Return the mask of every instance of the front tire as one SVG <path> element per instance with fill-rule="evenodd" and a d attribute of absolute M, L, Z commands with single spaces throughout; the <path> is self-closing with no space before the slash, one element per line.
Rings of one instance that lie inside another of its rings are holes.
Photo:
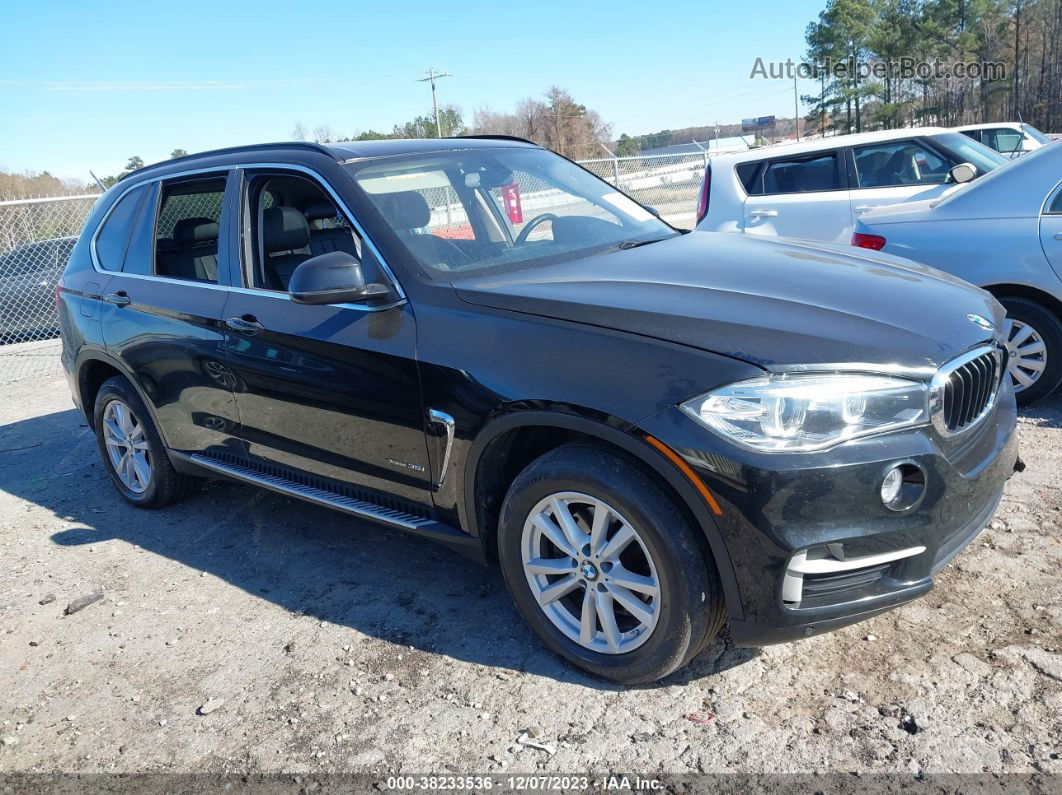
<path fill-rule="evenodd" d="M 1026 405 L 1050 394 L 1062 383 L 1062 323 L 1052 311 L 1038 302 L 1024 298 L 1012 297 L 1001 297 L 1000 302 L 1007 310 L 1004 333 L 1008 350 L 1008 371 L 1019 405 Z"/>
<path fill-rule="evenodd" d="M 125 378 L 116 376 L 103 383 L 96 395 L 94 406 L 94 425 L 99 449 L 107 471 L 122 497 L 134 506 L 153 509 L 167 506 L 188 496 L 196 487 L 197 479 L 177 472 L 173 467 L 160 436 L 143 401 Z"/>
<path fill-rule="evenodd" d="M 571 663 L 601 677 L 628 684 L 649 682 L 662 678 L 689 662 L 718 632 L 726 615 L 716 567 L 701 547 L 696 530 L 665 489 L 639 467 L 620 454 L 601 447 L 573 443 L 549 452 L 530 464 L 514 481 L 502 506 L 498 543 L 502 570 L 515 606 L 548 647 Z"/>

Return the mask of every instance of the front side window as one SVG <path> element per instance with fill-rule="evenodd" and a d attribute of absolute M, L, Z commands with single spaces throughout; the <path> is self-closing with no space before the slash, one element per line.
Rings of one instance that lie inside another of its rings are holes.
<path fill-rule="evenodd" d="M 362 260 L 361 242 L 349 222 L 326 191 L 312 179 L 285 173 L 257 173 L 249 179 L 244 206 L 244 238 L 249 248 L 244 254 L 250 265 L 247 283 L 255 288 L 277 291 L 287 291 L 291 277 L 297 267 L 311 257 L 339 250 Z M 380 274 L 371 272 L 372 263 L 362 261 L 362 270 L 367 282 L 380 281 Z"/>
<path fill-rule="evenodd" d="M 879 144 L 853 147 L 857 178 L 857 187 L 870 188 L 944 183 L 951 165 L 945 159 L 913 139 Z"/>
<path fill-rule="evenodd" d="M 148 190 L 147 186 L 141 185 L 130 190 L 118 199 L 96 236 L 95 243 L 95 250 L 98 263 L 103 270 L 112 271 L 122 271 L 132 226 L 137 217 L 141 201 Z"/>
<path fill-rule="evenodd" d="M 413 258 L 434 278 L 451 278 L 472 273 L 499 272 L 556 262 L 653 242 L 681 234 L 607 183 L 553 153 L 535 148 L 492 148 L 410 155 L 348 164 L 356 182 Z"/>
<path fill-rule="evenodd" d="M 839 158 L 835 151 L 773 161 L 764 169 L 763 182 L 763 194 L 782 194 L 808 192 L 833 191 L 842 189 L 839 168 Z"/>
<path fill-rule="evenodd" d="M 218 283 L 218 247 L 222 205 L 226 183 L 226 177 L 212 177 L 193 181 L 164 184 L 155 231 L 155 275 L 185 280 L 212 283 Z"/>

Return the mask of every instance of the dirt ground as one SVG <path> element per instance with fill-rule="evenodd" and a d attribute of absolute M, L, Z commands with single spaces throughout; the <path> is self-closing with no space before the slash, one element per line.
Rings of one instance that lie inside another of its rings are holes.
<path fill-rule="evenodd" d="M 997 519 L 939 578 L 935 589 L 919 602 L 832 634 L 752 653 L 718 642 L 688 668 L 654 687 L 628 688 L 609 685 L 572 669 L 543 649 L 514 612 L 500 576 L 438 546 L 249 487 L 216 483 L 181 504 L 161 512 L 139 511 L 122 503 L 103 472 L 92 437 L 73 409 L 63 380 L 52 377 L 0 386 L 0 771 L 417 772 L 583 772 L 621 769 L 646 773 L 848 771 L 1062 773 L 1062 396 L 1025 411 L 1019 430 L 1027 471 L 1011 480 Z M 68 616 L 63 612 L 72 601 L 103 588 L 103 598 Z M 707 709 L 716 716 L 707 724 L 693 723 L 685 715 Z M 516 742 L 526 728 L 545 750 Z"/>

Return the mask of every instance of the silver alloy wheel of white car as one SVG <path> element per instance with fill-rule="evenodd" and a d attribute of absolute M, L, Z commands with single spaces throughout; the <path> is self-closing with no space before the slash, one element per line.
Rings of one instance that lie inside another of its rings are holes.
<path fill-rule="evenodd" d="M 147 439 L 144 432 L 144 427 L 125 403 L 114 398 L 106 406 L 103 413 L 103 434 L 109 460 L 120 480 L 132 493 L 143 494 L 150 485 L 153 474 L 153 469 Z"/>
<path fill-rule="evenodd" d="M 1008 369 L 1015 392 L 1020 392 L 1032 386 L 1042 376 L 1047 364 L 1047 350 L 1044 340 L 1038 331 L 1030 325 L 1012 318 L 1007 318 L 1004 329 L 1008 358 Z"/>
<path fill-rule="evenodd" d="M 521 549 L 524 572 L 533 595 L 549 621 L 570 639 L 586 649 L 607 654 L 622 654 L 638 648 L 649 638 L 658 622 L 660 610 L 660 579 L 648 548 L 635 527 L 614 508 L 602 500 L 576 492 L 559 492 L 544 498 L 530 512 L 522 530 Z"/>

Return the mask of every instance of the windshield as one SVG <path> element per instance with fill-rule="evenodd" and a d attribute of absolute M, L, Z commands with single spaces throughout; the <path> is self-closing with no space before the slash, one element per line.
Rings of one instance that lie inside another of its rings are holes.
<path fill-rule="evenodd" d="M 1046 144 L 1051 143 L 1051 139 L 1038 130 L 1027 123 L 1023 123 L 1022 126 L 1027 135 L 1040 144 Z"/>
<path fill-rule="evenodd" d="M 413 155 L 347 164 L 359 184 L 410 253 L 434 277 L 449 279 L 525 268 L 653 242 L 682 234 L 610 185 L 548 150 L 525 148 L 492 148 Z"/>
<path fill-rule="evenodd" d="M 934 135 L 933 139 L 948 149 L 961 162 L 967 162 L 975 166 L 980 176 L 1010 162 L 1007 157 L 961 133 L 955 132 L 947 132 Z"/>

